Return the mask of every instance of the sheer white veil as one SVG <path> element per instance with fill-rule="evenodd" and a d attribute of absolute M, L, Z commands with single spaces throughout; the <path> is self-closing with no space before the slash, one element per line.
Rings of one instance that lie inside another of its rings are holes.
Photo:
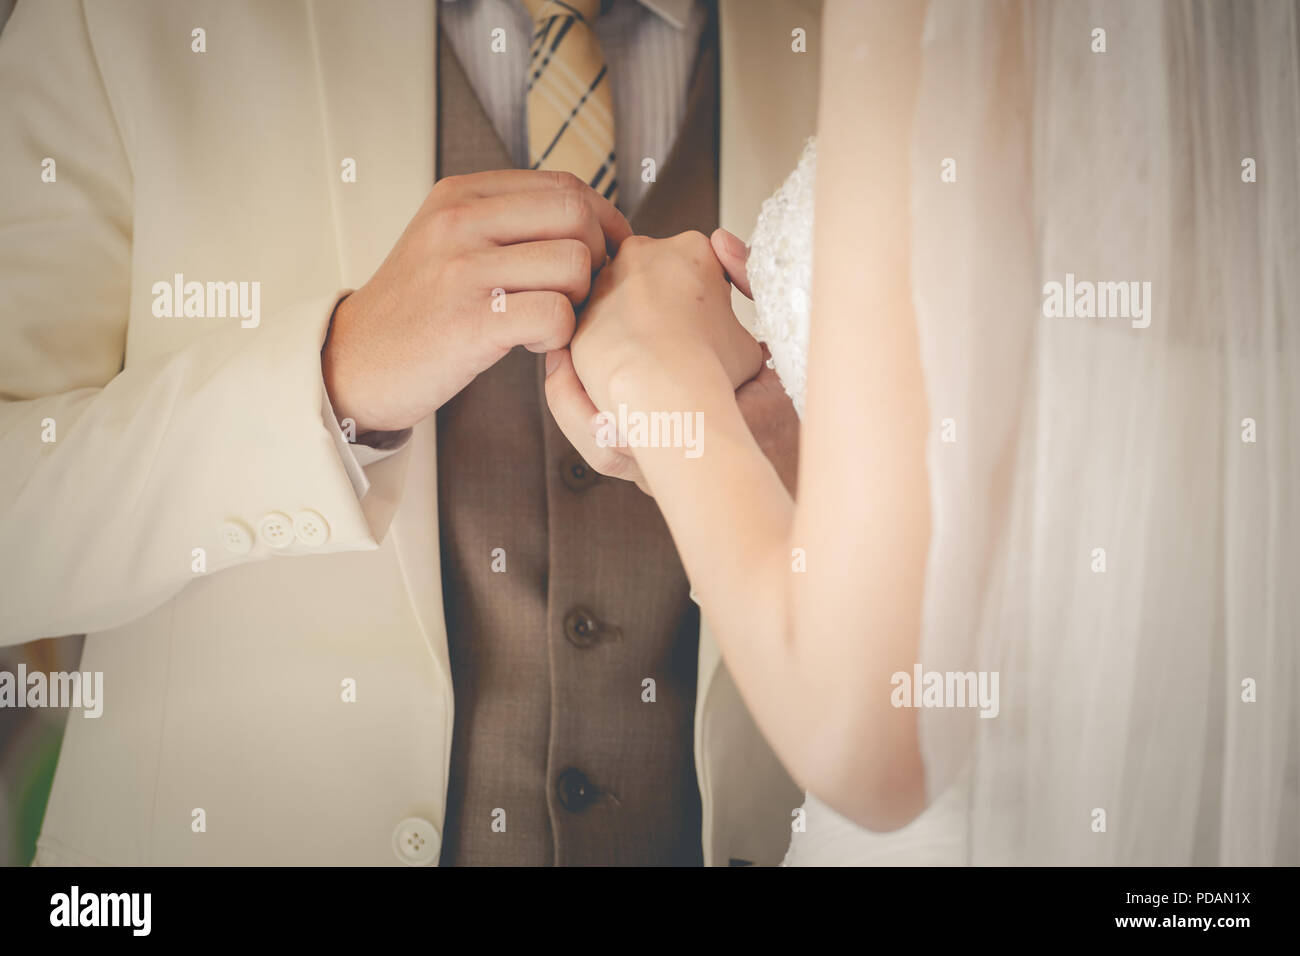
<path fill-rule="evenodd" d="M 923 46 L 922 85 L 913 145 L 913 282 L 931 405 L 934 527 L 920 664 L 926 671 L 998 671 L 998 715 L 983 719 L 975 709 L 922 709 L 922 739 L 932 793 L 963 789 L 966 857 L 971 863 L 1300 864 L 1300 709 L 1300 58 L 1297 6 L 1294 2 L 979 2 L 932 0 Z M 1044 316 L 1045 282 L 1150 282 L 1149 318 Z"/>

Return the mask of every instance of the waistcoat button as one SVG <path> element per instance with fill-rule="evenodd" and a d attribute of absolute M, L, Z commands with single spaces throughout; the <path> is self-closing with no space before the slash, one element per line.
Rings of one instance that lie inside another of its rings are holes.
<path fill-rule="evenodd" d="M 556 792 L 561 805 L 567 811 L 573 813 L 581 812 L 595 800 L 597 792 L 585 774 L 574 768 L 566 768 L 558 777 L 556 783 Z"/>
<path fill-rule="evenodd" d="M 587 648 L 597 643 L 602 637 L 602 625 L 587 609 L 579 607 L 571 610 L 566 614 L 564 621 L 565 636 L 574 645 L 581 648 Z"/>
<path fill-rule="evenodd" d="M 567 488 L 575 493 L 584 491 L 600 480 L 600 475 L 588 466 L 581 456 L 576 453 L 572 453 L 563 457 L 560 463 L 560 478 Z"/>

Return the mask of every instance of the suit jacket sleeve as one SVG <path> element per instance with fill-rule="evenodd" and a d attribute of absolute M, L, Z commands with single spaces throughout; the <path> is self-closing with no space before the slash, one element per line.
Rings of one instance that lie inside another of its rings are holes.
<path fill-rule="evenodd" d="M 377 548 L 398 503 L 409 447 L 362 468 L 340 441 L 324 396 L 318 355 L 339 290 L 331 288 L 245 330 L 236 320 L 165 355 L 131 362 L 128 331 L 132 244 L 132 173 L 78 2 L 20 3 L 0 38 L 0 644 L 115 627 L 155 608 L 198 576 L 273 557 Z M 267 514 L 310 519 L 310 511 L 320 518 L 278 550 L 258 530 Z M 231 548 L 232 527 L 250 531 L 250 549 Z M 53 158 L 56 181 L 42 182 L 43 161 Z"/>

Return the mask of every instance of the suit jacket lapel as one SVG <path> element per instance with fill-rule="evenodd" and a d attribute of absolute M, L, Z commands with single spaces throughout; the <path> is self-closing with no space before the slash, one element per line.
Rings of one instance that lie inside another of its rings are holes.
<path fill-rule="evenodd" d="M 342 285 L 351 289 L 363 284 L 380 264 L 434 183 L 435 141 L 436 0 L 395 0 L 381 7 L 347 0 L 306 0 L 318 75 L 326 152 L 334 173 L 331 179 Z M 356 160 L 356 182 L 345 182 L 341 176 L 344 159 Z M 381 99 L 373 97 L 376 90 L 384 91 Z"/>
<path fill-rule="evenodd" d="M 318 73 L 324 149 L 334 172 L 330 179 L 341 288 L 355 289 L 366 282 L 388 253 L 435 183 L 437 35 L 434 0 L 392 0 L 382 7 L 345 0 L 305 0 Z M 400 560 L 413 607 L 431 653 L 446 679 L 447 735 L 451 734 L 452 698 L 442 599 L 438 529 L 435 416 L 431 415 L 414 429 L 408 449 L 374 467 L 406 467 L 405 491 L 389 533 Z M 356 160 L 355 183 L 343 180 L 344 159 Z"/>

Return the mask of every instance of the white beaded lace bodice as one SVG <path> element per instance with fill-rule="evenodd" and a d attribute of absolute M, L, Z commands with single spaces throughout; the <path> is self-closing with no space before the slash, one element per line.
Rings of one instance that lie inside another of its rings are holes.
<path fill-rule="evenodd" d="M 754 336 L 767 345 L 772 355 L 769 365 L 776 371 L 798 414 L 802 417 L 805 397 L 811 287 L 816 139 L 809 138 L 797 165 L 779 189 L 764 202 L 753 235 L 746 268 L 757 312 Z"/>

